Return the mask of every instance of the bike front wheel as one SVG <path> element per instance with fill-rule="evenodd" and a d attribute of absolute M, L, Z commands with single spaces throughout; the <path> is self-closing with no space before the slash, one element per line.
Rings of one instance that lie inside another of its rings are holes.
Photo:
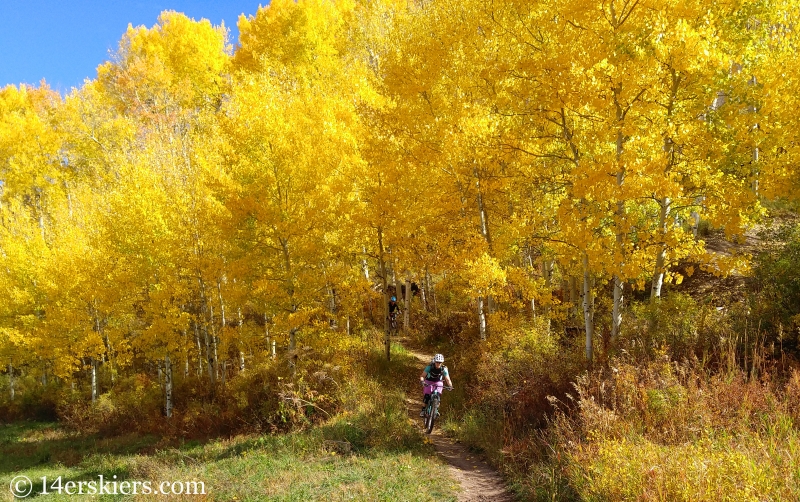
<path fill-rule="evenodd" d="M 437 399 L 432 399 L 429 408 L 429 412 L 426 422 L 425 426 L 427 434 L 431 434 L 434 427 L 434 423 L 438 412 L 439 402 Z"/>

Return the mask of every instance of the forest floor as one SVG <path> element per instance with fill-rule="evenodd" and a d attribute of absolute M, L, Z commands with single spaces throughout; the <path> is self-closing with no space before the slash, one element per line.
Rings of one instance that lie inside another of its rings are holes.
<path fill-rule="evenodd" d="M 442 434 L 440 428 L 436 427 L 428 437 L 438 453 L 447 463 L 450 476 L 459 482 L 461 490 L 457 497 L 459 502 L 482 502 L 487 501 L 508 502 L 515 500 L 506 487 L 500 475 L 477 455 L 461 444 Z M 420 387 L 416 386 L 412 389 L 407 389 L 407 395 L 416 397 L 406 397 L 410 418 L 420 424 L 422 420 L 419 416 L 419 411 L 422 407 L 421 392 Z M 420 370 L 432 360 L 432 355 L 422 353 L 406 347 L 406 351 L 417 359 L 420 364 Z M 408 342 L 401 338 L 400 342 Z"/>
<path fill-rule="evenodd" d="M 499 499 L 458 499 L 459 483 L 449 473 L 446 462 L 422 432 L 419 421 L 409 419 L 405 391 L 419 370 L 417 360 L 398 345 L 393 345 L 392 362 L 375 362 L 370 384 L 378 390 L 373 399 L 359 400 L 359 405 L 309 429 L 285 434 L 244 434 L 228 438 L 208 438 L 204 440 L 187 440 L 121 432 L 111 437 L 73 431 L 57 423 L 27 422 L 0 425 L 0 501 L 18 500 L 9 488 L 13 485 L 24 490 L 26 477 L 33 485 L 29 499 L 48 493 L 48 500 L 176 500 L 321 501 L 378 501 L 455 502 L 459 500 L 503 500 Z M 155 489 L 163 482 L 202 483 L 203 492 L 195 495 L 141 494 L 145 480 Z M 117 495 L 98 495 L 87 483 L 97 482 L 102 474 L 109 490 L 116 489 Z M 138 495 L 120 493 L 124 489 L 130 492 L 133 481 L 140 482 Z"/>
<path fill-rule="evenodd" d="M 705 242 L 706 248 L 711 254 L 726 258 L 746 256 L 754 257 L 760 253 L 782 246 L 786 242 L 780 236 L 781 229 L 798 224 L 799 216 L 792 211 L 778 210 L 740 236 L 726 236 L 723 230 L 713 229 L 700 237 Z M 746 294 L 747 282 L 750 278 L 748 273 L 736 269 L 729 275 L 717 275 L 695 263 L 687 262 L 677 267 L 676 271 L 684 275 L 682 285 L 667 285 L 668 289 L 688 294 L 693 297 L 723 308 L 740 300 Z M 687 274 L 687 266 L 693 267 L 693 274 Z"/>

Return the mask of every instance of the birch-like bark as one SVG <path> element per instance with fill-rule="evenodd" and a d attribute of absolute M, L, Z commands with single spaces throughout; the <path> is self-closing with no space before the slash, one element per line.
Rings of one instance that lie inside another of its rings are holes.
<path fill-rule="evenodd" d="M 245 357 L 244 353 L 242 349 L 242 341 L 243 318 L 241 308 L 238 308 L 237 312 L 238 316 L 239 345 L 240 348 L 239 353 L 239 372 L 243 373 L 245 369 Z"/>
<path fill-rule="evenodd" d="M 225 306 L 222 295 L 221 290 L 221 280 L 217 279 L 218 292 L 218 296 L 220 304 L 221 316 L 221 328 L 224 328 L 226 325 L 226 321 Z M 212 316 L 213 319 L 213 313 Z"/>
<path fill-rule="evenodd" d="M 172 417 L 173 401 L 173 388 L 172 367 L 169 355 L 166 355 L 164 360 L 165 376 L 165 411 L 167 419 Z"/>
<path fill-rule="evenodd" d="M 336 297 L 336 292 L 335 288 L 328 286 L 329 300 L 329 309 L 330 317 L 329 324 L 332 329 L 338 329 L 338 323 L 336 317 L 337 310 Z"/>
<path fill-rule="evenodd" d="M 214 318 L 214 314 L 213 305 L 209 305 L 210 318 L 209 325 L 211 332 L 210 340 L 213 357 L 213 368 L 215 379 L 215 383 L 219 376 L 219 370 L 218 347 L 218 338 L 215 327 Z"/>
<path fill-rule="evenodd" d="M 209 380 L 212 386 L 216 385 L 216 373 L 215 369 L 216 365 L 215 359 L 212 352 L 210 339 L 207 327 L 204 322 L 203 329 L 205 345 L 206 363 Z"/>
<path fill-rule="evenodd" d="M 213 323 L 213 307 L 210 303 L 205 288 L 205 284 L 198 270 L 197 277 L 200 291 L 201 301 L 201 314 L 202 322 L 201 327 L 205 344 L 205 349 L 207 368 L 210 382 L 212 387 L 216 385 L 217 377 L 217 369 L 216 346 L 215 335 Z M 208 332 L 211 328 L 211 333 Z"/>
<path fill-rule="evenodd" d="M 650 301 L 653 302 L 661 296 L 661 291 L 665 274 L 665 264 L 667 248 L 666 238 L 667 236 L 667 217 L 669 213 L 671 202 L 668 197 L 665 197 L 659 201 L 660 206 L 659 221 L 659 232 L 661 240 L 657 254 L 653 278 L 651 286 L 651 290 Z"/>
<path fill-rule="evenodd" d="M 402 296 L 397 277 L 396 268 L 397 270 L 397 261 L 393 257 L 392 264 L 392 282 L 394 290 L 394 295 L 398 302 L 402 301 Z"/>
<path fill-rule="evenodd" d="M 295 286 L 292 266 L 288 246 L 288 240 L 281 238 L 280 241 L 284 259 L 284 266 L 287 274 L 286 285 L 287 291 L 290 301 L 290 313 L 297 313 L 297 305 L 294 300 Z M 296 374 L 298 356 L 296 348 L 297 344 L 296 335 L 297 337 L 298 327 L 292 327 L 289 331 L 289 350 L 290 364 L 293 378 Z"/>
<path fill-rule="evenodd" d="M 695 210 L 691 210 L 691 216 L 693 221 L 692 228 L 692 234 L 694 239 L 696 239 L 698 234 L 699 227 L 700 221 L 700 217 L 699 213 Z"/>
<path fill-rule="evenodd" d="M 481 189 L 480 180 L 477 169 L 476 167 L 474 170 L 474 174 L 476 178 L 477 196 L 477 200 L 480 218 L 481 232 L 487 243 L 491 253 L 492 247 L 492 240 L 489 228 L 488 215 L 484 203 Z"/>
<path fill-rule="evenodd" d="M 483 296 L 478 296 L 478 311 L 479 327 L 480 338 L 483 342 L 486 340 L 487 326 L 486 320 L 486 316 Z"/>
<path fill-rule="evenodd" d="M 614 340 L 618 335 L 620 331 L 622 322 L 622 309 L 624 297 L 623 293 L 624 291 L 624 284 L 618 274 L 614 274 L 613 291 L 612 325 L 611 334 L 611 339 Z"/>
<path fill-rule="evenodd" d="M 97 399 L 97 370 L 96 372 L 97 365 L 96 361 L 93 356 L 90 361 L 91 381 L 91 400 L 94 405 Z"/>
<path fill-rule="evenodd" d="M 113 358 L 114 354 L 113 349 L 109 338 L 103 327 L 103 325 L 100 321 L 99 317 L 97 317 L 97 311 L 95 311 L 97 320 L 97 326 L 98 332 L 103 338 L 105 345 L 107 355 L 108 355 L 107 359 L 109 367 L 109 372 L 112 385 L 115 383 L 115 370 L 113 362 Z"/>
<path fill-rule="evenodd" d="M 622 162 L 622 155 L 624 152 L 624 145 L 625 139 L 621 128 L 626 114 L 619 101 L 619 95 L 623 89 L 621 83 L 613 89 L 618 128 L 616 142 L 616 157 L 618 165 L 618 170 L 616 176 L 616 183 L 618 188 L 622 187 L 625 177 L 625 168 Z M 619 333 L 622 323 L 623 283 L 619 269 L 622 264 L 618 264 L 617 269 L 613 276 L 613 298 L 611 332 L 611 339 L 614 340 Z M 616 210 L 616 222 L 617 226 L 616 237 L 616 242 L 617 250 L 622 251 L 624 243 L 624 236 L 619 226 L 623 224 L 625 217 L 625 208 L 623 200 L 618 200 Z"/>
<path fill-rule="evenodd" d="M 203 353 L 201 345 L 198 326 L 197 322 L 193 320 L 192 322 L 194 330 L 197 349 L 198 373 L 197 372 L 198 379 L 202 375 L 203 371 L 203 359 L 202 355 Z"/>
<path fill-rule="evenodd" d="M 369 268 L 368 263 L 366 258 L 367 254 L 366 250 L 366 246 L 363 246 L 362 249 L 363 253 L 362 264 L 362 270 L 364 274 L 366 280 L 369 281 L 370 277 L 369 276 Z"/>
<path fill-rule="evenodd" d="M 426 313 L 429 309 L 428 304 L 429 288 L 430 286 L 428 278 L 428 271 L 426 266 L 424 270 L 424 274 L 422 278 L 421 293 L 421 299 L 423 308 Z"/>
<path fill-rule="evenodd" d="M 486 241 L 491 254 L 492 250 L 492 241 L 489 228 L 488 215 L 485 208 L 483 200 L 479 174 L 476 166 L 474 169 L 474 175 L 476 179 L 477 196 L 477 200 L 480 218 L 481 232 Z M 478 297 L 478 317 L 480 336 L 481 341 L 486 340 L 487 325 L 484 296 Z"/>
<path fill-rule="evenodd" d="M 384 334 L 385 352 L 387 361 L 390 361 L 391 357 L 390 351 L 391 347 L 390 343 L 389 308 L 388 283 L 383 241 L 383 236 L 382 227 L 377 227 L 378 249 L 378 258 L 381 275 L 383 296 L 384 312 Z"/>
<path fill-rule="evenodd" d="M 671 208 L 671 199 L 666 195 L 658 200 L 659 206 L 659 219 L 658 226 L 659 242 L 651 287 L 650 301 L 655 302 L 661 295 L 661 291 L 666 271 L 667 237 L 668 229 L 668 219 Z M 671 122 L 682 79 L 681 75 L 673 69 L 671 73 L 671 87 L 669 99 L 666 105 L 666 118 Z M 676 162 L 675 157 L 675 146 L 672 137 L 666 136 L 662 147 L 667 159 L 664 171 L 666 175 L 671 171 Z"/>
<path fill-rule="evenodd" d="M 585 327 L 586 341 L 586 351 L 585 353 L 587 362 L 591 364 L 593 356 L 593 341 L 594 325 L 593 321 L 594 309 L 594 301 L 590 273 L 588 263 L 588 257 L 584 252 L 583 261 L 583 310 Z"/>

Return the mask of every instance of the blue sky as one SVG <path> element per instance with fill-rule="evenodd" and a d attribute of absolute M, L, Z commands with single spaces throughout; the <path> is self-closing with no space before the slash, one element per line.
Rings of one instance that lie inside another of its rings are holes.
<path fill-rule="evenodd" d="M 165 10 L 175 10 L 195 19 L 207 18 L 216 26 L 223 21 L 230 32 L 230 42 L 235 45 L 238 38 L 236 23 L 240 14 L 255 15 L 260 3 L 267 4 L 267 0 L 33 0 L 0 0 L 0 88 L 10 84 L 26 83 L 36 85 L 43 79 L 54 89 L 66 94 L 73 87 L 81 87 L 84 78 L 95 79 L 97 66 L 108 59 L 111 52 L 115 51 L 129 23 L 135 26 L 143 25 L 150 27 L 156 23 L 159 13 Z"/>

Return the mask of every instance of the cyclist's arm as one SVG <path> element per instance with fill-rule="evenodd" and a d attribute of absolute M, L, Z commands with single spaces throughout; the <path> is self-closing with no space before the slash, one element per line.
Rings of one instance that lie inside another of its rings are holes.
<path fill-rule="evenodd" d="M 419 377 L 421 382 L 424 382 L 428 375 L 429 371 L 429 367 L 427 365 L 423 370 Z"/>
<path fill-rule="evenodd" d="M 445 369 L 444 378 L 444 380 L 448 387 L 453 387 L 452 382 L 449 375 L 449 370 Z"/>

